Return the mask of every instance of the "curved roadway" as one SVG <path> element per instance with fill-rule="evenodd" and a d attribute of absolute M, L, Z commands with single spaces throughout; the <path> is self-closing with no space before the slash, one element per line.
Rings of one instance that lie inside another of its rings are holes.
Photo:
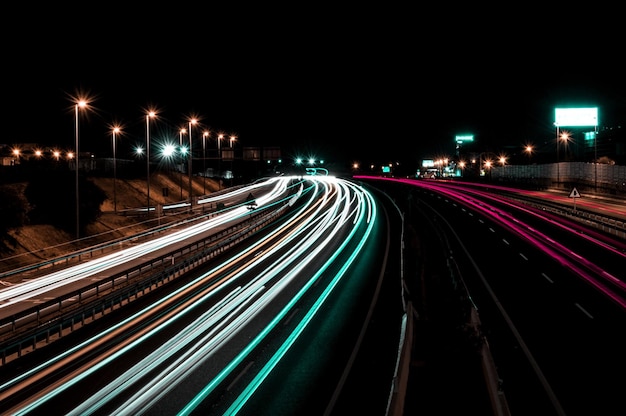
<path fill-rule="evenodd" d="M 163 289 L 132 303 L 121 312 L 108 314 L 81 330 L 4 366 L 0 380 L 0 409 L 7 414 L 49 414 L 49 408 L 66 415 L 103 414 L 293 414 L 317 406 L 315 413 L 332 412 L 333 401 L 357 345 L 384 262 L 384 240 L 380 235 L 382 227 L 376 202 L 368 191 L 347 181 L 324 176 L 274 178 L 237 191 L 242 195 L 262 188 L 265 192 L 255 198 L 259 209 L 288 204 L 290 213 L 243 247 Z M 0 290 L 0 311 L 42 298 L 115 267 L 140 258 L 215 227 L 217 223 L 245 215 L 249 209 L 243 205 L 215 218 L 131 248 Z M 335 381 L 310 388 L 312 379 L 329 380 Z M 388 379 L 391 384 L 393 369 L 390 365 Z M 292 374 L 293 369 L 309 373 Z"/>

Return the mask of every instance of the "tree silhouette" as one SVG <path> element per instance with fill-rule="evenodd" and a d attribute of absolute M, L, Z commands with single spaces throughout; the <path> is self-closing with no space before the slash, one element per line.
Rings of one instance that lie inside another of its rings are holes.
<path fill-rule="evenodd" d="M 67 170 L 67 172 L 50 172 L 45 175 L 40 175 L 30 181 L 25 191 L 25 195 L 32 208 L 29 214 L 30 222 L 36 224 L 49 224 L 70 232 L 75 231 L 76 221 L 75 188 L 75 174 Z M 78 186 L 80 195 L 79 202 L 79 227 L 83 230 L 85 226 L 95 221 L 101 214 L 100 206 L 107 198 L 105 192 L 92 182 L 88 180 L 83 176 L 79 176 Z"/>

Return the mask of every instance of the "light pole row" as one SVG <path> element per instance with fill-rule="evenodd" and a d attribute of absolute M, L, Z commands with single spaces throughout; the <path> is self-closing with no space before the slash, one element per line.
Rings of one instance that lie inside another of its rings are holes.
<path fill-rule="evenodd" d="M 79 110 L 88 107 L 88 100 L 80 98 L 76 101 L 74 106 L 75 118 L 75 152 L 73 156 L 75 163 L 75 183 L 76 227 L 76 239 L 80 239 L 80 206 L 79 181 Z M 150 181 L 150 119 L 156 118 L 157 113 L 151 110 L 145 115 L 146 141 L 146 173 L 147 203 L 146 208 L 148 214 L 151 210 Z M 189 133 L 189 147 L 186 152 L 188 155 L 189 201 L 191 206 L 193 191 L 192 172 L 192 127 L 198 123 L 197 118 L 191 118 L 188 124 L 188 130 L 180 129 L 179 142 L 182 150 L 182 134 Z M 113 173 L 114 172 L 113 190 L 114 198 L 114 211 L 117 212 L 117 195 L 116 149 L 117 139 L 122 129 L 118 126 L 112 126 Z M 203 166 L 203 193 L 206 193 L 206 140 L 209 136 L 209 132 L 205 131 L 202 136 Z M 219 134 L 217 138 L 218 153 L 221 153 L 221 141 L 225 138 L 223 134 Z M 236 136 L 230 136 L 230 146 L 232 147 Z M 181 172 L 181 201 L 182 199 L 182 170 Z M 57 159 L 60 155 L 56 155 Z"/>

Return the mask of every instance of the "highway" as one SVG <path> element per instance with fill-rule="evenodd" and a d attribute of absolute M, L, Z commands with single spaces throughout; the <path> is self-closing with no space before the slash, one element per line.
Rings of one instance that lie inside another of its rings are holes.
<path fill-rule="evenodd" d="M 406 412 L 469 413 L 517 414 L 576 415 L 613 413 L 624 407 L 619 398 L 625 385 L 616 378 L 626 367 L 621 329 L 626 323 L 626 241 L 619 228 L 604 226 L 626 217 L 623 201 L 598 198 L 570 199 L 568 195 L 452 181 L 370 177 L 356 177 L 351 181 L 322 176 L 272 178 L 221 196 L 227 208 L 217 215 L 166 231 L 145 242 L 135 242 L 126 249 L 108 255 L 36 277 L 33 271 L 24 282 L 2 290 L 4 316 L 44 304 L 79 285 L 108 280 L 116 268 L 139 267 L 160 258 L 173 262 L 163 269 L 150 266 L 151 273 L 177 275 L 151 284 L 151 289 L 87 322 L 57 340 L 35 348 L 23 347 L 24 355 L 4 363 L 0 380 L 0 410 L 12 414 L 48 414 L 51 407 L 64 414 L 340 414 L 366 410 L 374 414 L 391 414 L 393 393 L 406 389 Z M 483 365 L 470 376 L 462 374 L 460 344 L 436 351 L 448 365 L 411 367 L 408 385 L 397 385 L 398 348 L 402 340 L 400 294 L 415 304 L 417 321 L 412 363 L 419 363 L 424 345 L 437 345 L 441 333 L 419 331 L 437 313 L 458 314 L 456 304 L 464 304 L 459 318 L 467 339 L 480 354 Z M 432 285 L 448 286 L 458 300 L 433 298 Z M 400 235 L 413 228 L 421 242 L 403 241 L 404 258 L 399 258 Z M 194 252 L 189 243 L 215 233 L 225 233 Z M 259 204 L 253 212 L 243 201 L 251 191 Z M 228 241 L 244 230 L 247 237 L 236 244 Z M 401 212 L 406 231 L 397 229 Z M 379 315 L 371 315 L 374 303 L 379 306 Z M 74 295 L 67 302 L 81 303 Z"/>
<path fill-rule="evenodd" d="M 284 214 L 233 250 L 227 251 L 167 284 L 129 302 L 124 308 L 112 309 L 80 329 L 4 364 L 0 378 L 0 408 L 3 414 L 49 414 L 51 408 L 60 414 L 291 414 L 317 406 L 315 413 L 332 412 L 332 406 L 358 342 L 384 263 L 384 245 L 377 205 L 371 194 L 350 182 L 326 176 L 279 177 L 237 190 L 236 200 L 254 191 L 258 210 L 286 210 Z M 1 312 L 7 315 L 52 297 L 113 272 L 109 269 L 154 256 L 227 223 L 251 214 L 249 208 L 244 203 L 220 215 L 117 252 L 0 289 Z M 389 365 L 389 391 L 381 394 L 383 408 L 389 395 L 394 368 Z M 275 397 L 283 389 L 291 400 Z M 332 352 L 320 353 L 332 345 Z"/>
<path fill-rule="evenodd" d="M 444 249 L 452 280 L 466 288 L 468 301 L 480 319 L 479 329 L 497 370 L 499 387 L 504 403 L 499 414 L 585 415 L 594 414 L 623 414 L 626 410 L 621 396 L 625 385 L 620 376 L 626 369 L 623 353 L 626 347 L 623 330 L 626 324 L 626 240 L 612 231 L 603 230 L 585 220 L 591 212 L 600 212 L 622 222 L 626 216 L 624 201 L 598 198 L 581 199 L 577 201 L 578 216 L 555 214 L 553 204 L 562 203 L 562 212 L 571 212 L 573 201 L 566 195 L 452 181 L 370 177 L 357 177 L 362 181 L 392 194 L 416 218 L 414 226 L 429 230 L 429 234 L 422 234 L 423 243 Z M 455 396 L 453 391 L 447 389 L 447 394 Z M 465 401 L 468 410 L 473 406 Z M 419 409 L 418 397 L 415 406 Z"/>

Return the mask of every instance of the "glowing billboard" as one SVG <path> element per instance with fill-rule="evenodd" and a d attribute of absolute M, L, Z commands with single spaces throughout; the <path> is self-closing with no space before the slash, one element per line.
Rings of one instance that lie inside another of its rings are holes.
<path fill-rule="evenodd" d="M 456 143 L 461 144 L 462 144 L 466 142 L 472 142 L 473 140 L 473 135 L 458 135 L 455 137 Z"/>
<path fill-rule="evenodd" d="M 591 108 L 555 108 L 555 125 L 559 127 L 573 127 L 594 126 L 598 126 L 598 107 L 593 107 Z"/>

